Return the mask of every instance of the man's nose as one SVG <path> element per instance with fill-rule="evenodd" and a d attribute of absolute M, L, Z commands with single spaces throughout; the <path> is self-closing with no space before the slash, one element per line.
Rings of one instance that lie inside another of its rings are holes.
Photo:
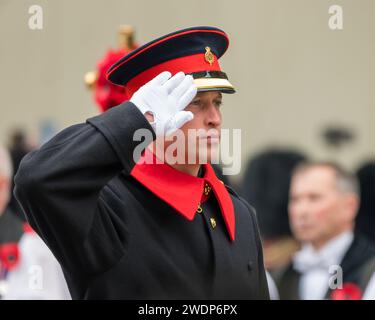
<path fill-rule="evenodd" d="M 207 109 L 206 120 L 208 126 L 211 127 L 217 127 L 221 125 L 221 113 L 218 107 L 212 102 Z"/>
<path fill-rule="evenodd" d="M 294 210 L 294 214 L 297 218 L 302 219 L 306 218 L 308 216 L 309 208 L 308 203 L 307 205 L 306 201 L 301 201 L 295 206 Z"/>

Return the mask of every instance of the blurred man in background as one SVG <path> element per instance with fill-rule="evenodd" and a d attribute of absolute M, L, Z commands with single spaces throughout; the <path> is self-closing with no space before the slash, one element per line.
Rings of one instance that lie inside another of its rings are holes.
<path fill-rule="evenodd" d="M 10 139 L 8 147 L 9 153 L 11 159 L 13 171 L 13 175 L 11 178 L 11 191 L 14 187 L 13 180 L 14 176 L 18 169 L 20 163 L 23 157 L 29 152 L 33 149 L 33 147 L 29 140 L 28 136 L 24 130 L 20 128 L 15 128 L 10 134 Z M 26 222 L 26 218 L 23 213 L 17 201 L 11 192 L 9 203 L 8 205 L 11 212 L 14 214 L 24 222 Z"/>
<path fill-rule="evenodd" d="M 369 298 L 365 291 L 374 292 L 369 284 L 375 269 L 375 247 L 369 240 L 358 234 L 354 234 L 354 222 L 359 206 L 359 190 L 358 183 L 355 177 L 335 164 L 327 163 L 306 163 L 298 166 L 293 174 L 290 191 L 289 214 L 291 228 L 294 235 L 302 244 L 302 249 L 296 253 L 291 264 L 280 272 L 277 281 L 281 299 L 364 299 Z"/>
<path fill-rule="evenodd" d="M 48 248 L 27 223 L 14 214 L 9 204 L 11 194 L 11 190 L 13 171 L 12 161 L 9 153 L 5 148 L 0 145 L 0 299 L 71 299 L 60 266 Z"/>
<path fill-rule="evenodd" d="M 11 185 L 13 170 L 10 156 L 7 150 L 0 145 L 0 299 L 3 297 L 7 289 L 7 284 L 6 282 L 8 274 L 17 266 L 19 259 L 18 243 L 23 233 L 22 221 L 15 216 L 11 211 L 8 206 L 10 200 L 11 190 Z"/>

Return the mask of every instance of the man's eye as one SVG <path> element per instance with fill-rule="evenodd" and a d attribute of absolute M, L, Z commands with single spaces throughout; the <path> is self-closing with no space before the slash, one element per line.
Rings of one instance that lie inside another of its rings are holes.
<path fill-rule="evenodd" d="M 219 101 L 215 101 L 215 105 L 218 107 L 221 107 L 223 104 L 223 102 L 218 100 Z"/>
<path fill-rule="evenodd" d="M 313 194 L 309 196 L 309 200 L 312 201 L 318 201 L 322 198 L 321 195 L 315 194 Z"/>
<path fill-rule="evenodd" d="M 200 100 L 194 100 L 196 101 L 192 101 L 191 104 L 199 106 L 201 104 Z"/>

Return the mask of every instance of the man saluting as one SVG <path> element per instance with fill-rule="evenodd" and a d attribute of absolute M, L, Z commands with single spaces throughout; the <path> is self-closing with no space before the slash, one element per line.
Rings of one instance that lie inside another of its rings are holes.
<path fill-rule="evenodd" d="M 124 86 L 131 96 L 130 100 L 98 116 L 88 119 L 86 123 L 75 125 L 64 130 L 40 148 L 25 157 L 15 179 L 15 193 L 30 223 L 48 245 L 62 265 L 73 299 L 269 299 L 263 264 L 262 251 L 255 215 L 250 206 L 219 180 L 208 163 L 189 163 L 185 161 L 190 156 L 197 159 L 202 151 L 209 155 L 218 144 L 221 125 L 220 105 L 223 93 L 233 93 L 234 89 L 217 62 L 228 47 L 229 39 L 222 30 L 210 27 L 197 27 L 179 31 L 157 39 L 139 48 L 123 58 L 110 68 L 107 77 L 113 83 Z M 195 136 L 196 141 L 205 140 L 207 147 L 203 151 L 198 142 L 193 150 L 190 143 L 185 145 L 183 161 L 173 163 L 156 161 L 161 147 L 165 152 L 172 142 L 165 138 L 179 129 L 187 138 L 189 129 L 200 129 L 208 134 Z M 142 150 L 142 158 L 133 158 L 140 143 L 133 135 L 140 129 L 149 129 L 154 140 L 151 149 Z M 155 161 L 144 161 L 146 157 Z"/>

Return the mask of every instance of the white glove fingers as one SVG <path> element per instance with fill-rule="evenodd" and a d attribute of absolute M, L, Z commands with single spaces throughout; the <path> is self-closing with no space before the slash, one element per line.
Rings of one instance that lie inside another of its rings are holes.
<path fill-rule="evenodd" d="M 182 81 L 184 80 L 185 76 L 186 75 L 182 72 L 178 72 L 163 85 L 163 86 L 167 91 L 168 94 L 170 94 L 175 88 L 179 86 Z"/>
<path fill-rule="evenodd" d="M 191 121 L 194 117 L 193 113 L 189 111 L 181 111 L 177 113 L 174 118 L 174 121 L 176 129 L 180 128 L 186 123 L 189 121 Z"/>
<path fill-rule="evenodd" d="M 164 71 L 147 83 L 147 85 L 158 85 L 160 86 L 165 84 L 171 77 L 171 73 L 167 71 Z"/>
<path fill-rule="evenodd" d="M 190 85 L 190 86 L 182 96 L 179 100 L 178 103 L 177 108 L 178 110 L 182 110 L 186 108 L 195 97 L 197 94 L 197 88 L 195 84 L 194 83 Z"/>
<path fill-rule="evenodd" d="M 180 99 L 190 87 L 193 83 L 193 77 L 190 75 L 186 75 L 182 82 L 171 92 L 171 94 L 178 102 Z"/>

